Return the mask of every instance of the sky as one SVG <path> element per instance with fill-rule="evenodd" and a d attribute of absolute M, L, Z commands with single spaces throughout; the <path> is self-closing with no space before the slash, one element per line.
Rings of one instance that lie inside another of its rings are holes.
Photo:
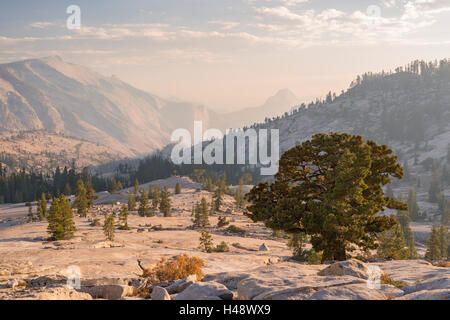
<path fill-rule="evenodd" d="M 261 105 L 267 98 L 281 89 L 288 88 L 302 100 L 308 101 L 323 96 L 329 91 L 339 92 L 347 87 L 357 74 L 390 70 L 416 59 L 432 60 L 450 57 L 450 0 L 338 0 L 99 0 L 27 0 L 1 0 L 0 5 L 0 63 L 57 55 L 67 61 L 87 66 L 104 75 L 114 75 L 136 87 L 167 98 L 172 97 L 205 105 L 218 111 L 231 110 Z M 67 21 L 74 12 L 66 13 L 69 5 L 77 5 L 80 10 L 80 29 L 67 28 Z"/>

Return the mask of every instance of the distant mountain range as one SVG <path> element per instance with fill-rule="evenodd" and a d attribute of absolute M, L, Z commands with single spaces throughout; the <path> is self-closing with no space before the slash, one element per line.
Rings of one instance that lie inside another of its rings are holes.
<path fill-rule="evenodd" d="M 185 102 L 171 101 L 137 89 L 114 77 L 103 76 L 85 67 L 65 62 L 58 55 L 46 58 L 26 60 L 0 65 L 0 133 L 11 133 L 23 131 L 44 130 L 53 133 L 59 133 L 100 144 L 125 157 L 135 157 L 163 147 L 169 143 L 171 132 L 177 128 L 192 129 L 194 120 L 203 120 L 203 128 L 210 127 L 222 129 L 229 127 L 238 127 L 258 121 L 263 117 L 277 114 L 294 106 L 297 102 L 295 96 L 287 90 L 282 90 L 259 108 L 251 108 L 228 114 L 219 114 L 205 107 Z"/>

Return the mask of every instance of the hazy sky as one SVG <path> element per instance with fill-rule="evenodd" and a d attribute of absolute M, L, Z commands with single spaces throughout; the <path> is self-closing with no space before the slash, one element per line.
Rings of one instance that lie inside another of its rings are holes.
<path fill-rule="evenodd" d="M 412 0 L 408 1 L 388 0 L 338 0 L 145 0 L 75 0 L 67 1 L 1 0 L 0 5 L 0 63 L 59 54 L 64 60 L 85 65 L 105 75 L 115 75 L 134 86 L 165 97 L 172 96 L 204 104 L 214 109 L 236 108 L 260 105 L 266 98 L 282 88 L 289 88 L 300 98 L 322 97 L 329 90 L 338 91 L 345 88 L 358 73 L 393 69 L 414 59 L 432 60 L 450 57 L 450 0 Z M 68 30 L 66 8 L 73 3 L 81 8 L 81 29 Z"/>

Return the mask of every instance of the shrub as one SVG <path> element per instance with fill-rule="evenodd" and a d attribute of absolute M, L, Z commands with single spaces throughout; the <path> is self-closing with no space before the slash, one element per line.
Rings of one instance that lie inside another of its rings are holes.
<path fill-rule="evenodd" d="M 172 281 L 185 278 L 190 275 L 197 275 L 197 280 L 201 280 L 204 276 L 204 275 L 201 269 L 204 265 L 204 260 L 200 258 L 196 257 L 190 257 L 186 254 L 177 256 L 174 260 L 169 261 L 168 262 L 166 258 L 162 258 L 160 262 L 146 275 L 144 271 L 144 276 L 152 278 L 156 282 L 168 281 Z"/>
<path fill-rule="evenodd" d="M 226 242 L 222 241 L 220 244 L 215 247 L 213 251 L 216 252 L 228 252 L 230 251 L 229 247 Z"/>
<path fill-rule="evenodd" d="M 401 288 L 406 286 L 407 284 L 406 282 L 400 281 L 396 281 L 391 278 L 389 274 L 385 273 L 382 273 L 381 276 L 380 281 L 381 279 L 381 284 L 393 285 L 394 286 L 398 288 Z"/>
<path fill-rule="evenodd" d="M 224 227 L 224 226 L 229 225 L 229 221 L 226 220 L 226 217 L 222 216 L 221 215 L 218 219 L 217 227 L 219 228 Z"/>
<path fill-rule="evenodd" d="M 199 249 L 205 252 L 211 253 L 214 249 L 213 246 L 212 238 L 211 234 L 207 231 L 202 231 L 201 234 L 199 241 L 200 241 Z"/>
<path fill-rule="evenodd" d="M 181 194 L 181 188 L 180 183 L 177 182 L 175 189 L 175 194 Z"/>
<path fill-rule="evenodd" d="M 228 232 L 232 233 L 241 234 L 239 235 L 244 235 L 246 234 L 246 230 L 245 230 L 234 225 L 230 225 L 227 229 Z"/>
<path fill-rule="evenodd" d="M 104 220 L 103 230 L 105 235 L 108 240 L 113 241 L 115 237 L 114 234 L 115 222 L 113 214 L 109 214 L 105 216 L 105 222 Z"/>
<path fill-rule="evenodd" d="M 450 261 L 444 261 L 442 262 L 438 262 L 440 263 L 436 264 L 437 267 L 450 268 Z"/>
<path fill-rule="evenodd" d="M 316 252 L 316 251 L 312 249 L 308 251 L 307 252 L 307 260 L 308 264 L 313 265 L 317 265 L 321 264 L 322 260 L 323 253 L 322 251 Z"/>
<path fill-rule="evenodd" d="M 239 249 L 247 249 L 240 244 L 240 243 L 233 243 L 232 246 Z"/>
<path fill-rule="evenodd" d="M 90 226 L 96 227 L 101 226 L 101 224 L 100 219 L 95 217 L 91 223 L 90 222 Z"/>

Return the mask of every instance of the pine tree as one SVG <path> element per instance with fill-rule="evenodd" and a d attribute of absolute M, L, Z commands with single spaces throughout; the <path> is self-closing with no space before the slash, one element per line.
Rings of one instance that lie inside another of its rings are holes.
<path fill-rule="evenodd" d="M 75 224 L 73 220 L 74 217 L 73 214 L 69 200 L 63 195 L 60 196 L 60 200 L 59 202 L 62 213 L 62 220 L 64 232 L 64 238 L 66 239 L 73 236 L 75 231 L 76 231 Z"/>
<path fill-rule="evenodd" d="M 307 237 L 305 233 L 296 233 L 289 236 L 288 247 L 292 249 L 292 254 L 295 259 L 303 260 L 306 259 L 306 254 L 303 249 L 304 246 L 306 241 Z"/>
<path fill-rule="evenodd" d="M 207 231 L 202 231 L 201 233 L 200 240 L 199 238 L 200 244 L 199 249 L 205 252 L 210 253 L 213 251 L 213 242 L 211 234 Z"/>
<path fill-rule="evenodd" d="M 443 260 L 447 259 L 448 249 L 449 244 L 448 239 L 449 235 L 447 227 L 443 225 L 441 225 L 439 229 L 439 243 L 440 247 L 439 247 L 441 255 L 441 259 Z"/>
<path fill-rule="evenodd" d="M 121 181 L 119 180 L 117 184 L 117 190 L 119 190 L 119 191 L 123 189 L 123 187 Z"/>
<path fill-rule="evenodd" d="M 135 181 L 134 189 L 134 193 L 136 196 L 139 192 L 139 182 L 137 178 Z"/>
<path fill-rule="evenodd" d="M 28 207 L 28 213 L 27 217 L 29 222 L 32 222 L 34 218 L 33 216 L 33 212 L 31 204 Z"/>
<path fill-rule="evenodd" d="M 161 194 L 159 186 L 155 186 L 153 192 L 152 205 L 155 210 L 159 205 L 161 198 Z"/>
<path fill-rule="evenodd" d="M 177 182 L 176 186 L 175 187 L 175 194 L 181 194 L 181 187 L 180 183 Z"/>
<path fill-rule="evenodd" d="M 170 217 L 171 215 L 171 204 L 170 193 L 167 187 L 164 187 L 164 188 L 161 194 L 160 207 L 160 211 L 163 213 L 164 217 Z"/>
<path fill-rule="evenodd" d="M 419 207 L 417 203 L 417 194 L 415 190 L 414 189 L 410 189 L 408 195 L 407 203 L 408 205 L 409 217 L 410 217 L 412 221 L 418 221 L 421 219 L 419 209 Z M 399 199 L 399 201 L 403 202 L 403 199 Z"/>
<path fill-rule="evenodd" d="M 47 202 L 46 198 L 45 193 L 43 193 L 41 194 L 41 198 L 38 202 L 38 216 L 39 220 L 43 220 L 47 215 Z"/>
<path fill-rule="evenodd" d="M 408 211 L 401 211 L 401 210 L 397 212 L 397 219 L 399 223 L 404 237 L 406 242 L 406 246 L 408 247 L 410 252 L 408 256 L 409 259 L 417 258 L 417 253 L 415 248 L 415 244 L 414 235 L 410 226 L 410 222 L 411 220 Z M 402 197 L 399 201 L 403 201 Z"/>
<path fill-rule="evenodd" d="M 432 226 L 431 234 L 430 237 L 427 241 L 427 249 L 425 255 L 425 259 L 429 261 L 435 261 L 440 260 L 440 259 L 442 255 L 440 249 L 441 249 L 440 238 L 440 234 L 439 230 L 436 226 Z"/>
<path fill-rule="evenodd" d="M 378 250 L 377 255 L 382 258 L 388 260 L 401 260 L 408 259 L 410 255 L 410 252 L 408 248 L 406 248 L 406 242 L 403 233 L 399 224 L 397 224 L 390 230 L 384 231 L 380 236 L 380 241 Z"/>
<path fill-rule="evenodd" d="M 120 229 L 123 230 L 129 230 L 128 221 L 128 214 L 129 216 L 128 206 L 123 206 L 119 214 L 119 220 L 121 224 Z"/>
<path fill-rule="evenodd" d="M 50 206 L 49 211 L 48 218 L 47 216 L 48 222 L 48 233 L 50 233 L 52 241 L 53 240 L 60 240 L 64 239 L 65 234 L 62 221 L 63 219 L 59 201 L 60 200 L 55 197 L 54 197 Z"/>
<path fill-rule="evenodd" d="M 203 197 L 202 197 L 199 208 L 200 208 L 200 215 L 201 227 L 205 227 L 209 225 L 209 211 L 208 204 L 205 198 Z"/>
<path fill-rule="evenodd" d="M 239 181 L 239 183 L 235 193 L 235 202 L 237 206 L 242 207 L 244 206 L 245 202 L 244 191 L 243 187 L 244 183 L 244 179 L 242 177 Z"/>
<path fill-rule="evenodd" d="M 405 181 L 409 181 L 410 180 L 410 176 L 408 164 L 406 160 L 405 159 L 403 166 L 404 177 Z"/>
<path fill-rule="evenodd" d="M 194 216 L 193 222 L 193 226 L 196 228 L 201 227 L 201 221 L 200 206 L 198 202 L 194 205 L 193 210 L 193 218 Z"/>
<path fill-rule="evenodd" d="M 69 184 L 70 183 L 66 183 L 64 190 L 64 194 L 67 196 L 71 194 L 72 192 L 71 188 Z"/>
<path fill-rule="evenodd" d="M 142 217 L 150 217 L 154 215 L 153 211 L 150 207 L 148 202 L 147 193 L 145 190 L 142 190 L 141 192 L 139 209 L 138 210 L 138 215 Z"/>
<path fill-rule="evenodd" d="M 450 200 L 448 200 L 444 209 L 441 216 L 441 224 L 446 226 L 450 225 Z"/>
<path fill-rule="evenodd" d="M 77 209 L 77 213 L 82 217 L 86 217 L 88 209 L 87 191 L 85 189 L 83 181 L 80 178 L 77 183 L 76 191 L 75 196 L 75 202 L 74 204 Z"/>
<path fill-rule="evenodd" d="M 429 201 L 435 203 L 439 202 L 438 201 L 438 196 L 440 192 L 440 187 L 439 170 L 435 169 L 433 173 L 433 178 L 429 188 Z"/>
<path fill-rule="evenodd" d="M 118 188 L 117 183 L 115 178 L 112 178 L 110 182 L 109 191 L 110 193 L 114 194 L 116 193 Z"/>
<path fill-rule="evenodd" d="M 219 186 L 215 191 L 213 197 L 213 202 L 214 210 L 216 211 L 220 211 L 220 209 L 223 203 L 223 191 L 222 186 Z"/>
<path fill-rule="evenodd" d="M 152 199 L 153 197 L 153 188 L 151 184 L 150 183 L 148 190 L 148 199 Z"/>
<path fill-rule="evenodd" d="M 91 208 L 93 205 L 93 201 L 99 197 L 95 194 L 95 191 L 93 187 L 89 183 L 86 189 L 87 189 L 87 193 L 86 195 L 88 208 Z"/>
<path fill-rule="evenodd" d="M 204 196 L 201 200 L 200 204 L 196 203 L 195 207 L 194 218 L 193 223 L 194 227 L 201 228 L 203 228 L 209 225 L 208 206 L 208 204 Z"/>
<path fill-rule="evenodd" d="M 229 220 L 228 222 L 225 216 L 219 216 L 217 226 L 217 228 L 225 227 L 223 226 L 229 225 Z"/>
<path fill-rule="evenodd" d="M 103 229 L 105 235 L 108 240 L 113 241 L 115 237 L 114 231 L 115 227 L 114 228 L 115 223 L 113 214 L 112 213 L 106 215 L 105 218 Z"/>
<path fill-rule="evenodd" d="M 131 211 L 135 211 L 136 209 L 136 201 L 133 194 L 131 193 L 129 194 L 128 203 L 128 210 Z"/>
<path fill-rule="evenodd" d="M 54 198 L 50 207 L 48 218 L 49 225 L 48 226 L 48 231 L 51 235 L 51 240 L 63 240 L 68 238 L 72 236 L 76 230 L 74 221 L 73 220 L 73 214 L 71 208 L 70 203 L 66 197 L 62 194 L 59 199 Z"/>
<path fill-rule="evenodd" d="M 205 186 L 206 190 L 210 192 L 211 192 L 215 189 L 214 188 L 212 181 L 210 177 L 207 177 L 206 179 Z"/>

